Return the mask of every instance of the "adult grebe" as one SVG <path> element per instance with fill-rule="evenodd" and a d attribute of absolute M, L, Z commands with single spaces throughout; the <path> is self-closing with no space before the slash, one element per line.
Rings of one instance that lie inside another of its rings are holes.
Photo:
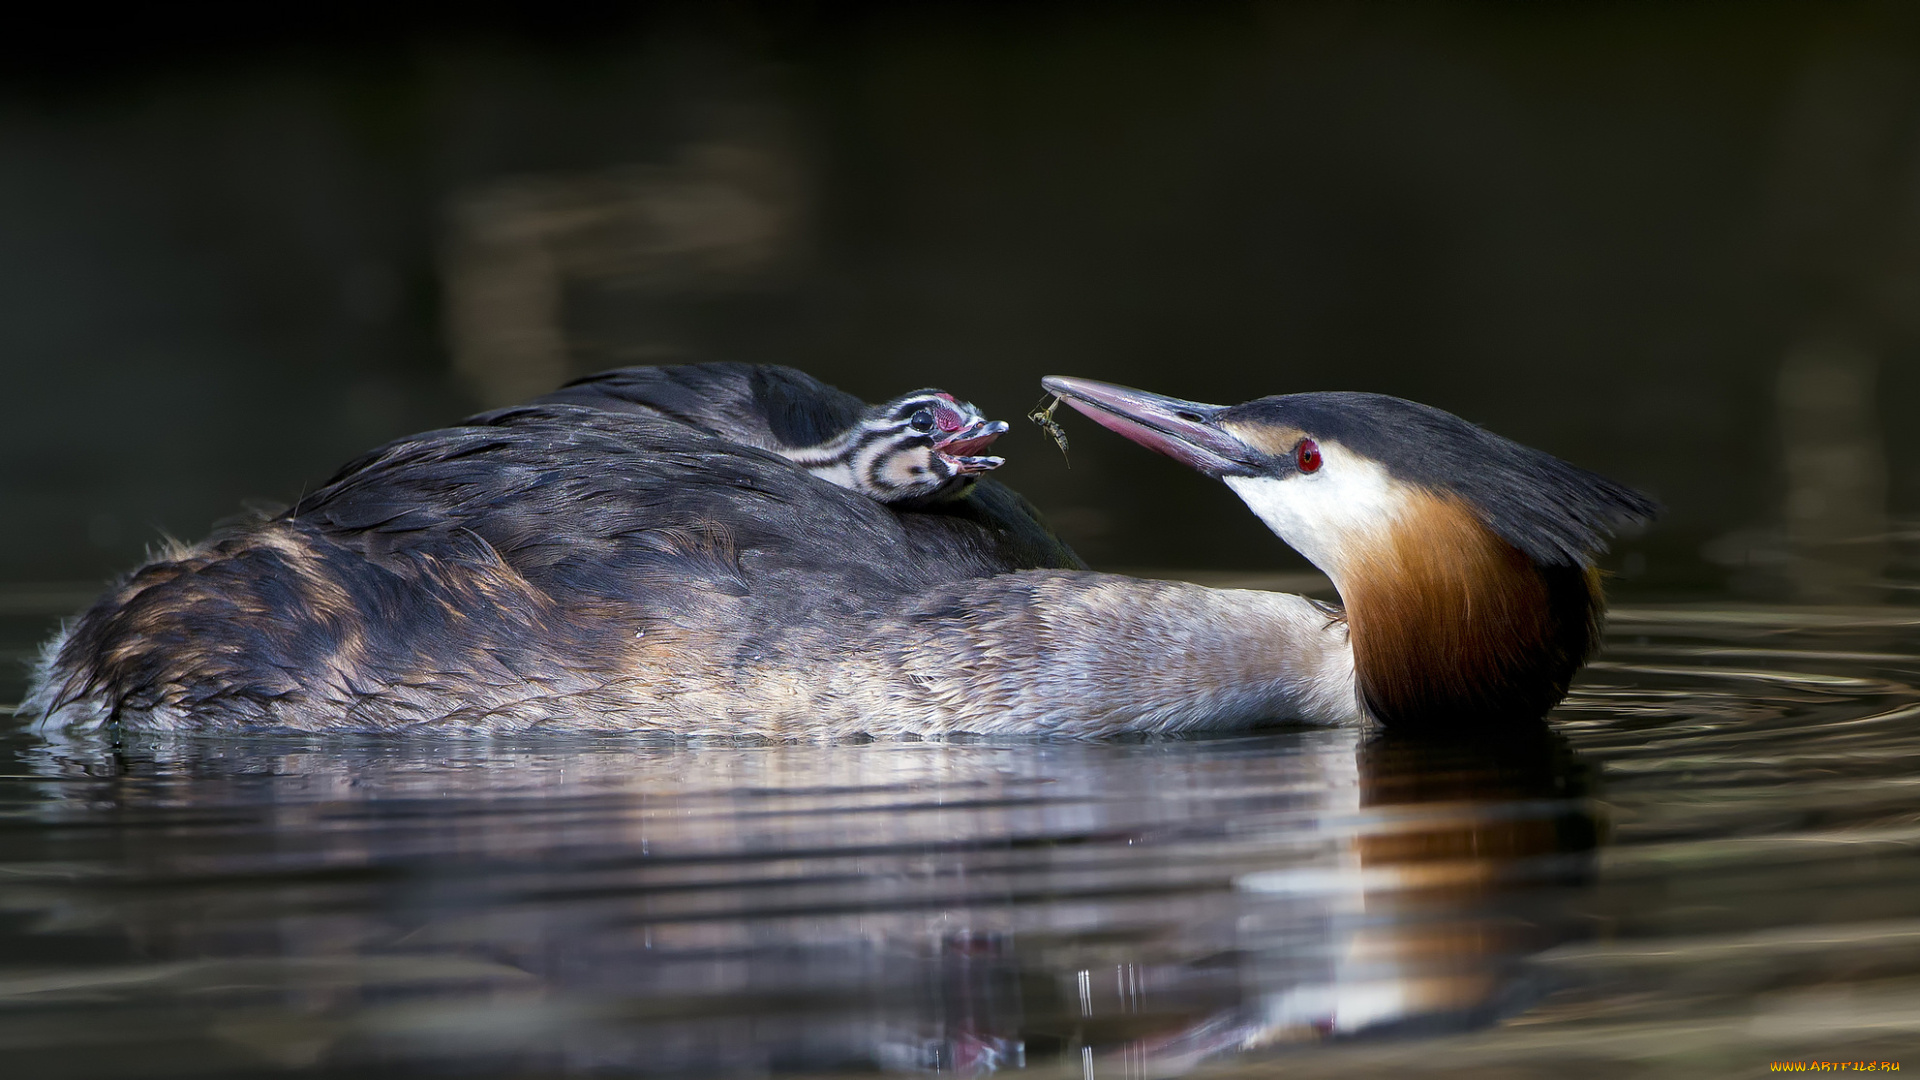
<path fill-rule="evenodd" d="M 1103 426 L 1225 482 L 1271 530 L 1331 578 L 1343 601 L 1358 696 L 1370 716 L 1401 726 L 1533 719 L 1563 698 L 1571 678 L 1597 645 L 1605 600 L 1592 558 L 1617 528 L 1655 516 L 1659 507 L 1644 495 L 1430 407 L 1377 393 L 1325 392 L 1269 397 L 1232 407 L 1201 404 L 1083 379 L 1050 376 L 1043 387 Z"/>
<path fill-rule="evenodd" d="M 1584 560 L 1609 526 L 1651 511 L 1641 497 L 1440 413 L 1391 399 L 1322 398 L 1323 412 L 1297 415 L 1269 400 L 1222 411 L 1071 379 L 1049 388 L 1153 446 L 1237 482 L 1287 484 L 1327 460 L 1382 475 L 1371 503 L 1252 498 L 1259 513 L 1299 513 L 1301 526 L 1363 546 L 1339 565 L 1343 595 L 1360 599 L 1348 616 L 1304 598 L 1032 567 L 1073 565 L 1072 556 L 1023 532 L 1038 522 L 979 508 L 993 481 L 934 512 L 902 512 L 807 474 L 789 461 L 657 410 L 546 403 L 485 414 L 461 426 L 398 441 L 352 464 L 285 514 L 237 527 L 144 565 L 50 644 L 24 710 L 48 726 L 173 730 L 268 729 L 504 733 L 551 729 L 787 738 L 972 732 L 1087 735 L 1232 727 L 1289 717 L 1321 722 L 1536 717 L 1558 697 L 1590 642 L 1599 599 Z M 1353 434 L 1370 416 L 1401 422 L 1411 415 L 1469 448 L 1425 448 L 1440 472 L 1368 455 L 1372 446 L 1418 450 L 1417 431 L 1382 442 Z M 1459 502 L 1428 555 L 1403 541 L 1415 507 Z M 1402 610 L 1415 630 L 1369 629 Z M 1443 471 L 1467 466 L 1503 474 L 1481 481 Z M 1445 655 L 1451 644 L 1480 646 L 1479 660 Z M 1498 521 L 1535 523 L 1508 541 Z M 1427 640 L 1420 631 L 1452 626 L 1453 638 Z"/>

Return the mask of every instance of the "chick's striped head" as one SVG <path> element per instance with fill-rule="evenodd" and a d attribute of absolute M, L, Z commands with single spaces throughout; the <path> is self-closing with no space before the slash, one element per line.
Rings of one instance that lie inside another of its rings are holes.
<path fill-rule="evenodd" d="M 937 389 L 923 389 L 901 396 L 869 410 L 845 433 L 819 446 L 787 452 L 787 456 L 820 477 L 888 504 L 911 505 L 937 502 L 963 497 L 981 474 L 1000 466 L 1005 458 L 980 453 L 1009 428 L 1005 422 L 988 420 L 974 406 Z"/>

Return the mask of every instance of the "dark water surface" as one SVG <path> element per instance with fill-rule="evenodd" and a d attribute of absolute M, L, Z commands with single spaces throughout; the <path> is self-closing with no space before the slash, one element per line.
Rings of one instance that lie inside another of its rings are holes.
<path fill-rule="evenodd" d="M 745 746 L 254 739 L 46 743 L 8 723 L 0 752 L 0 1068 L 7 1076 L 546 1075 L 1037 1071 L 1041 1075 L 1124 1077 L 1260 1073 L 1295 1064 L 1320 1075 L 1755 1075 L 1776 1060 L 1920 1060 L 1920 616 L 1900 609 L 1688 608 L 1618 610 L 1609 649 L 1543 735 L 1468 746 L 1286 727 L 1244 736 L 1117 743 L 987 742 Z"/>

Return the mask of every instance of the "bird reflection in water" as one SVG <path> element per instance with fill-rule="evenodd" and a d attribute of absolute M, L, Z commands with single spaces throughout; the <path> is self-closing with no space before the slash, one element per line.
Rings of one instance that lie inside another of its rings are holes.
<path fill-rule="evenodd" d="M 1358 755 L 1362 816 L 1348 866 L 1322 893 L 1339 897 L 1330 973 L 1324 985 L 1302 984 L 1269 999 L 1264 1037 L 1284 1037 L 1306 1030 L 1345 1034 L 1391 1026 L 1455 1028 L 1486 1023 L 1526 1003 L 1538 988 L 1525 979 L 1515 961 L 1565 940 L 1568 927 L 1542 925 L 1501 902 L 1507 892 L 1583 882 L 1591 876 L 1597 831 L 1583 770 L 1557 737 L 1540 730 L 1503 744 L 1461 744 L 1388 737 L 1365 744 Z M 1287 897 L 1297 886 L 1288 871 L 1241 878 L 1241 888 Z"/>
<path fill-rule="evenodd" d="M 0 951 L 93 957 L 82 996 L 53 991 L 32 1001 L 47 1049 L 65 1057 L 138 1052 L 145 1037 L 203 1057 L 402 1071 L 434 1063 L 466 1074 L 604 1067 L 663 1073 L 868 1068 L 972 1074 L 1059 1062 L 1103 1075 L 1177 1072 L 1208 1059 L 1375 1033 L 1476 1027 L 1524 1007 L 1548 988 L 1528 973 L 1526 956 L 1581 932 L 1558 887 L 1587 879 L 1596 835 L 1585 769 L 1544 728 L 1493 747 L 1326 729 L 1110 744 L 1009 742 L 711 746 L 288 743 L 269 740 L 134 743 L 115 755 L 82 741 L 43 751 L 50 817 L 90 827 L 56 832 L 29 904 L 42 915 L 0 932 Z M 103 1022 L 118 1025 L 117 1048 L 90 1043 Z M 127 868 L 110 879 L 73 871 L 98 862 Z"/>
<path fill-rule="evenodd" d="M 1082 972 L 1082 1013 L 1105 1020 L 1074 1029 L 1090 1064 L 1112 1061 L 1118 1074 L 1167 1073 L 1217 1057 L 1339 1038 L 1471 1029 L 1521 1010 L 1551 988 L 1528 972 L 1525 957 L 1578 936 L 1580 919 L 1555 909 L 1551 888 L 1590 880 L 1598 835 L 1586 771 L 1558 738 L 1541 729 L 1500 745 L 1447 742 L 1388 735 L 1360 743 L 1352 757 L 1352 784 L 1335 784 L 1315 826 L 1317 857 L 1289 867 L 1236 875 L 1232 944 L 1215 955 L 1184 955 L 1168 965 L 1121 963 L 1100 980 Z M 1215 1011 L 1193 1016 L 1180 1006 L 1211 999 Z"/>

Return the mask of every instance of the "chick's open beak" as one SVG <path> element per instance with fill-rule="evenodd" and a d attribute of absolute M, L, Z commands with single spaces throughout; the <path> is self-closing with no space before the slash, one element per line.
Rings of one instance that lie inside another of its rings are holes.
<path fill-rule="evenodd" d="M 934 444 L 935 450 L 950 457 L 961 457 L 975 455 L 1007 431 L 1009 426 L 1005 421 L 988 421 L 982 420 L 952 433 Z"/>
<path fill-rule="evenodd" d="M 1167 397 L 1113 384 L 1072 377 L 1052 376 L 1042 379 L 1043 387 L 1095 422 L 1131 440 L 1213 477 L 1249 475 L 1260 458 L 1260 453 L 1218 425 L 1217 418 L 1225 407 Z"/>
<path fill-rule="evenodd" d="M 1004 421 L 988 421 L 982 420 L 953 433 L 948 437 L 934 444 L 935 451 L 949 459 L 957 474 L 963 475 L 987 472 L 1005 463 L 1004 458 L 978 454 L 1008 430 L 1009 425 Z"/>

